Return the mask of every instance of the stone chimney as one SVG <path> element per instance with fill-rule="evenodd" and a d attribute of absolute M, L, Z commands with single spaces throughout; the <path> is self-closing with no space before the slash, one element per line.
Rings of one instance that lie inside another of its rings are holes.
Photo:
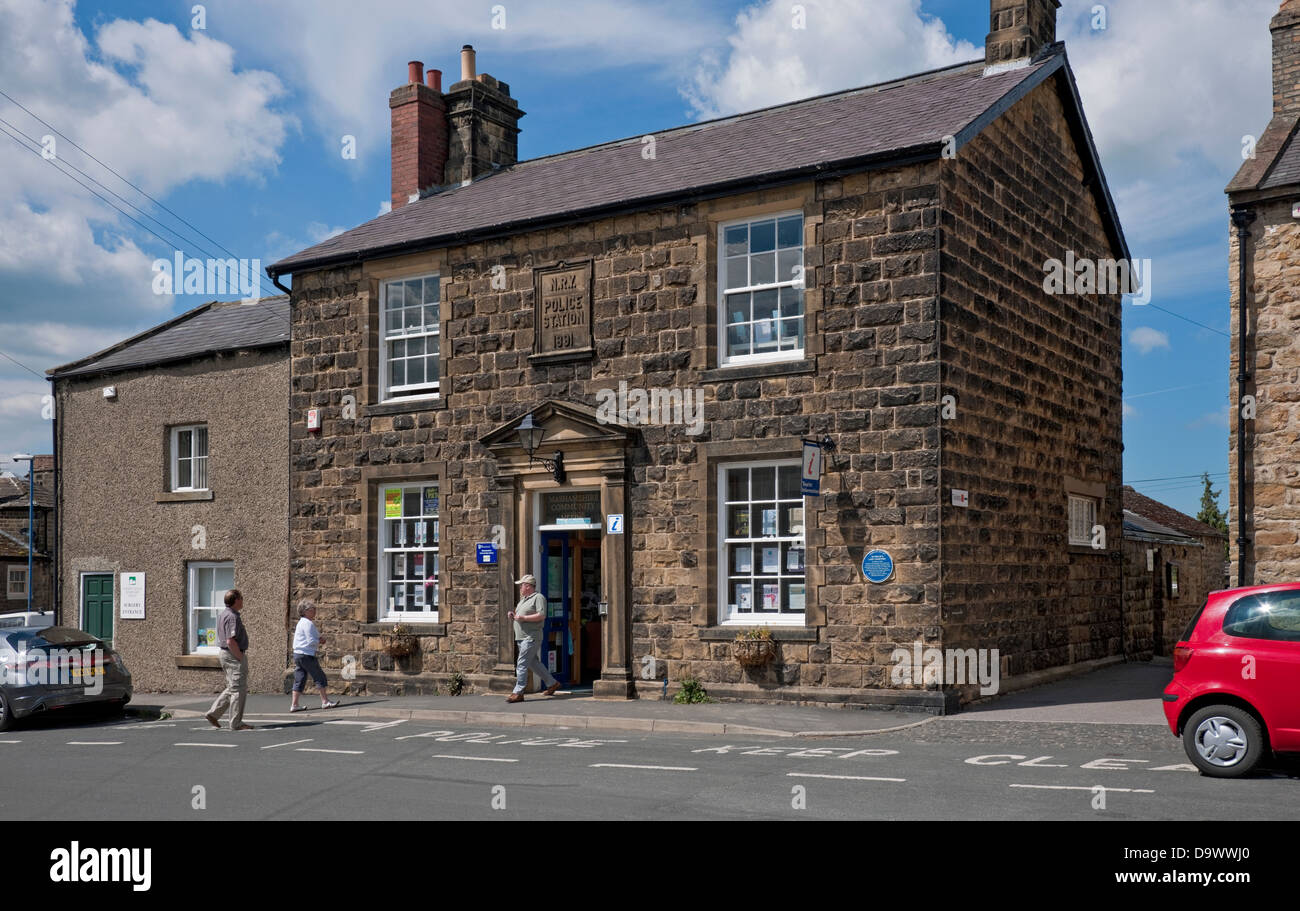
<path fill-rule="evenodd" d="M 449 87 L 445 95 L 449 131 L 445 178 L 447 184 L 464 183 L 490 173 L 497 168 L 515 164 L 518 159 L 518 121 L 524 114 L 510 94 L 509 85 L 485 73 L 477 74 L 475 50 L 466 44 L 461 50 L 461 79 Z"/>
<path fill-rule="evenodd" d="M 391 124 L 391 205 L 394 210 L 419 197 L 419 191 L 443 184 L 448 152 L 448 128 L 445 99 L 441 92 L 441 72 L 435 69 L 428 70 L 428 83 L 424 83 L 423 62 L 411 61 L 408 65 L 408 83 L 394 90 L 390 96 Z"/>
<path fill-rule="evenodd" d="M 986 39 L 986 75 L 1026 65 L 1042 48 L 1055 42 L 1057 14 L 1061 4 L 1059 0 L 991 0 L 991 29 Z"/>
<path fill-rule="evenodd" d="M 35 485 L 40 489 L 52 491 L 54 487 L 54 457 L 51 453 L 46 455 L 38 455 L 33 459 L 32 472 Z"/>
<path fill-rule="evenodd" d="M 1270 25 L 1273 41 L 1273 77 L 1274 117 L 1300 114 L 1300 0 L 1285 0 Z"/>

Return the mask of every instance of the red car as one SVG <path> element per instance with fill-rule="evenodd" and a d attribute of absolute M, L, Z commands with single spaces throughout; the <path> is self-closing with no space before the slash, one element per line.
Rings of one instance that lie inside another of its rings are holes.
<path fill-rule="evenodd" d="M 1204 775 L 1229 778 L 1245 776 L 1272 752 L 1300 752 L 1300 582 L 1213 592 L 1193 619 L 1174 651 L 1174 677 L 1164 692 L 1164 710 L 1173 734 L 1182 737 L 1187 755 Z"/>

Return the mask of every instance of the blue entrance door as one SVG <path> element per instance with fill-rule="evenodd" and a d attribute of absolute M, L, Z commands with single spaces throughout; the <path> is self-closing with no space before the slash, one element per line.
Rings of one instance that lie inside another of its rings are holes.
<path fill-rule="evenodd" d="M 571 627 L 572 609 L 572 554 L 570 536 L 568 532 L 543 532 L 541 536 L 541 558 L 542 570 L 540 588 L 548 603 L 547 615 L 543 628 L 543 639 L 539 658 L 561 682 L 567 684 L 574 682 L 573 669 L 574 645 Z"/>

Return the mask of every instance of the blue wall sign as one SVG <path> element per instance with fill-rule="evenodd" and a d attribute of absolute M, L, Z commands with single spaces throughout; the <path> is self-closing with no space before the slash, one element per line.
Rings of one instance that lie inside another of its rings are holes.
<path fill-rule="evenodd" d="M 497 549 L 495 544 L 490 543 L 476 543 L 476 551 L 477 563 L 481 565 L 497 563 Z"/>
<path fill-rule="evenodd" d="M 879 584 L 885 582 L 894 574 L 894 563 L 891 556 L 883 550 L 874 550 L 867 553 L 862 560 L 862 572 L 868 581 Z"/>

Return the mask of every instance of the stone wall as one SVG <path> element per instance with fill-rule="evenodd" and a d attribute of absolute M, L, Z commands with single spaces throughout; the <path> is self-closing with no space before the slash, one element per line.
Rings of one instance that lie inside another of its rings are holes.
<path fill-rule="evenodd" d="M 280 691 L 288 656 L 286 527 L 288 446 L 285 407 L 289 384 L 289 363 L 283 348 L 208 357 L 185 363 L 120 372 L 112 376 L 116 399 L 102 398 L 103 377 L 61 379 L 56 385 L 61 454 L 62 546 L 60 556 L 62 619 L 67 626 L 80 626 L 80 573 L 114 573 L 114 646 L 124 655 L 139 692 L 217 692 L 226 685 L 215 656 L 186 656 L 188 563 L 234 561 L 235 584 L 245 595 L 244 621 L 250 635 L 250 687 L 255 691 Z M 205 422 L 209 430 L 209 499 L 178 500 L 168 494 L 169 426 Z M 121 594 L 117 573 L 145 572 L 145 620 L 120 618 Z"/>
<path fill-rule="evenodd" d="M 1073 251 L 1077 258 L 1106 259 L 1124 255 L 1110 247 L 1094 198 L 1082 183 L 1082 166 L 1052 82 L 1039 87 L 958 152 L 943 175 L 943 394 L 955 396 L 955 418 L 942 422 L 942 533 L 944 646 L 999 648 L 1004 676 L 1117 655 L 1121 652 L 1121 304 L 1119 295 L 1051 295 L 1044 291 L 1045 263 Z M 1100 498 L 1097 519 L 1108 535 L 1104 550 L 1069 546 L 1067 491 Z M 950 490 L 969 490 L 969 508 L 952 506 Z"/>
<path fill-rule="evenodd" d="M 294 597 L 315 597 L 341 651 L 357 649 L 363 672 L 356 684 L 373 689 L 428 688 L 454 669 L 484 682 L 496 664 L 499 597 L 496 582 L 475 565 L 472 542 L 489 540 L 502 515 L 492 459 L 476 441 L 490 430 L 550 398 L 594 405 L 599 389 L 629 385 L 704 390 L 704 432 L 692 437 L 680 426 L 639 428 L 628 482 L 632 655 L 665 661 L 670 681 L 689 675 L 741 695 L 780 685 L 842 691 L 886 685 L 893 644 L 937 639 L 937 329 L 935 323 L 939 167 L 936 163 L 680 206 L 295 278 L 294 298 L 291 546 Z M 781 660 L 755 676 L 742 673 L 725 641 L 700 638 L 716 621 L 713 531 L 716 466 L 725 460 L 798 455 L 800 436 L 832 434 L 840 445 L 809 522 L 809 634 L 781 644 Z M 793 209 L 804 211 L 809 352 L 804 364 L 718 370 L 716 347 L 716 225 L 726 219 Z M 423 635 L 419 665 L 387 671 L 364 554 L 375 545 L 362 510 L 380 480 L 427 470 L 443 474 L 444 582 L 442 622 Z M 375 329 L 380 278 L 436 271 L 442 275 L 444 398 L 436 404 L 376 405 Z M 587 257 L 594 259 L 594 360 L 553 366 L 533 364 L 533 267 Z M 867 546 L 888 545 L 899 567 L 893 584 L 869 590 L 855 567 Z M 324 407 L 324 433 L 316 440 L 303 429 L 303 411 Z M 351 393 L 359 403 L 356 420 L 342 420 L 342 398 Z M 505 267 L 506 288 L 492 287 L 492 268 Z"/>
<path fill-rule="evenodd" d="M 1221 542 L 1191 540 L 1180 544 L 1167 541 L 1150 541 L 1126 538 L 1123 543 L 1124 565 L 1124 613 L 1125 655 L 1134 660 L 1148 660 L 1154 655 L 1170 657 L 1192 617 L 1206 602 L 1209 593 L 1221 588 L 1215 578 L 1207 575 L 1207 549 L 1218 549 L 1220 556 L 1217 562 L 1221 578 Z M 1177 597 L 1169 597 L 1167 567 L 1171 563 L 1178 568 L 1179 588 Z M 1153 569 L 1147 570 L 1148 551 L 1152 552 Z"/>
<path fill-rule="evenodd" d="M 1300 225 L 1291 215 L 1291 199 L 1258 205 L 1248 250 L 1248 358 L 1254 374 L 1246 392 L 1256 398 L 1257 417 L 1247 423 L 1248 456 L 1244 502 L 1247 516 L 1247 537 L 1254 545 L 1246 554 L 1246 585 L 1295 581 L 1300 567 L 1300 403 L 1300 292 L 1295 276 L 1300 275 Z M 1238 517 L 1242 502 L 1237 483 L 1238 445 L 1235 412 L 1229 439 L 1229 535 L 1231 542 L 1231 579 L 1234 586 L 1238 577 Z M 1232 313 L 1230 368 L 1230 401 L 1238 401 L 1238 243 L 1235 230 L 1231 231 L 1230 270 Z"/>

